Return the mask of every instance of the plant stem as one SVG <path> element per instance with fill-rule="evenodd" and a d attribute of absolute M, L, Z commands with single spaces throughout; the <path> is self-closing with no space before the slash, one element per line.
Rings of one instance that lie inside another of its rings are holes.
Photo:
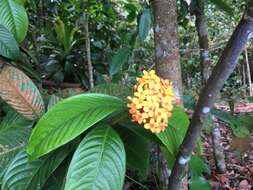
<path fill-rule="evenodd" d="M 84 14 L 85 18 L 85 28 L 86 42 L 86 46 L 87 60 L 88 66 L 89 78 L 90 88 L 93 88 L 94 86 L 93 70 L 93 68 L 91 60 L 91 52 L 90 43 L 89 28 L 89 18 L 88 14 Z"/>

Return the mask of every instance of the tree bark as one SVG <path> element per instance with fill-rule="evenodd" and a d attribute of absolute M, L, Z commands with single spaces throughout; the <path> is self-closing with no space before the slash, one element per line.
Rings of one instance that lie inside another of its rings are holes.
<path fill-rule="evenodd" d="M 182 84 L 181 69 L 179 53 L 179 41 L 177 33 L 177 6 L 175 0 L 152 0 L 152 4 L 155 17 L 155 25 L 154 29 L 155 41 L 155 48 L 156 68 L 158 75 L 163 78 L 168 79 L 172 81 L 175 87 L 175 92 L 178 97 L 182 97 Z"/>
<path fill-rule="evenodd" d="M 226 172 L 226 167 L 224 153 L 223 148 L 221 142 L 221 134 L 218 126 L 214 126 L 212 130 L 212 135 L 213 151 L 215 162 L 216 168 L 218 172 L 222 174 Z M 214 124 L 215 125 L 216 125 L 215 121 Z"/>
<path fill-rule="evenodd" d="M 86 44 L 85 42 L 86 47 L 87 61 L 88 66 L 88 70 L 89 78 L 90 88 L 94 88 L 94 82 L 93 71 L 93 67 L 91 59 L 91 52 L 90 43 L 89 26 L 89 15 L 85 13 L 84 12 L 85 24 L 84 22 L 85 31 Z M 85 67 L 85 62 L 84 64 L 84 69 Z"/>
<path fill-rule="evenodd" d="M 251 89 L 252 85 L 251 74 L 249 63 L 248 54 L 247 48 L 245 48 L 245 53 L 246 67 L 247 76 L 249 85 L 249 95 L 252 96 L 253 94 L 252 87 Z"/>
<path fill-rule="evenodd" d="M 178 103 L 181 103 L 182 91 L 182 84 L 181 69 L 179 53 L 179 43 L 177 27 L 177 7 L 176 0 L 153 0 L 152 5 L 154 13 L 155 21 L 154 33 L 155 41 L 155 51 L 156 69 L 157 73 L 161 78 L 168 79 L 173 82 L 174 86 L 174 91 L 177 97 Z M 161 167 L 160 185 L 162 190 L 167 189 L 168 183 L 169 172 L 168 167 L 166 160 L 159 150 L 159 164 Z"/>
<path fill-rule="evenodd" d="M 233 71 L 237 65 L 238 59 L 240 55 L 244 49 L 247 42 L 252 36 L 253 32 L 253 0 L 251 0 L 248 8 L 229 41 L 211 75 L 201 93 L 194 113 L 188 130 L 185 138 L 181 146 L 174 166 L 169 181 L 168 190 L 180 190 L 181 182 L 185 169 L 187 166 L 189 161 L 197 139 L 201 131 L 203 122 L 205 121 L 216 99 L 217 94 L 219 93 L 223 86 L 225 82 Z"/>
<path fill-rule="evenodd" d="M 208 79 L 211 73 L 211 67 L 210 69 L 211 63 L 211 62 L 209 58 L 209 49 L 208 32 L 208 28 L 207 19 L 205 13 L 205 0 L 198 0 L 198 5 L 195 11 L 196 20 L 195 22 L 196 28 L 198 35 L 199 40 L 200 56 L 200 62 L 202 78 L 202 84 L 204 85 Z"/>

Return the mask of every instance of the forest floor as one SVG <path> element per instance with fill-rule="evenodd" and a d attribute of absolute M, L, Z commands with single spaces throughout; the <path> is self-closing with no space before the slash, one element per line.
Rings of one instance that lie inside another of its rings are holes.
<path fill-rule="evenodd" d="M 231 131 L 227 125 L 221 121 L 217 121 L 221 134 L 221 142 L 224 149 L 225 160 L 226 164 L 227 170 L 225 174 L 217 174 L 215 166 L 215 161 L 213 155 L 212 140 L 210 135 L 204 135 L 203 138 L 204 138 L 205 156 L 207 158 L 212 174 L 208 178 L 213 190 L 253 190 L 253 134 L 250 138 L 241 140 L 233 140 Z M 253 113 L 253 104 L 245 103 L 240 103 L 235 106 L 235 113 L 243 113 L 241 112 Z M 240 149 L 244 149 L 241 154 L 236 150 L 234 150 L 235 146 L 240 147 Z M 228 110 L 228 106 L 224 105 L 225 106 L 218 106 L 224 110 Z"/>

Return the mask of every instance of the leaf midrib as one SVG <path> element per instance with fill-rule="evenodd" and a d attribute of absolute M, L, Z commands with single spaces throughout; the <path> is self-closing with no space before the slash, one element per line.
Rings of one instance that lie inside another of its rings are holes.
<path fill-rule="evenodd" d="M 67 120 L 63 122 L 58 124 L 59 125 L 52 125 L 50 126 L 54 126 L 53 129 L 47 132 L 48 133 L 54 132 L 60 129 L 64 128 L 66 123 L 70 122 L 70 121 L 75 119 L 81 115 L 82 113 L 87 112 L 88 112 L 93 109 L 94 110 L 99 108 L 100 107 L 102 106 L 95 106 L 93 107 L 88 108 L 90 109 L 83 110 L 79 112 L 77 112 L 77 114 L 72 117 L 71 117 Z M 110 107 L 114 109 L 112 109 L 106 114 L 104 115 L 107 115 L 111 113 L 116 111 L 117 110 L 116 108 L 120 106 L 112 106 L 114 107 Z M 57 127 L 57 126 L 62 126 L 58 128 Z"/>
<path fill-rule="evenodd" d="M 108 134 L 110 129 L 109 126 L 106 126 L 107 128 L 104 136 L 103 143 L 101 148 L 102 150 L 99 156 L 99 161 L 96 168 L 95 175 L 93 178 L 94 180 L 94 184 L 93 182 L 92 188 L 92 190 L 97 180 L 98 175 L 99 171 L 101 168 L 102 159 L 104 154 L 105 144 L 106 140 L 107 142 Z"/>
<path fill-rule="evenodd" d="M 46 132 L 48 134 L 55 133 L 57 131 L 62 130 L 60 129 L 65 128 L 65 124 L 76 118 L 80 116 L 83 111 L 84 113 L 83 109 L 82 111 L 78 112 L 79 113 L 74 116 L 70 118 L 64 122 L 58 125 L 59 126 L 61 126 L 57 128 L 57 126 L 56 125 L 52 125 L 52 126 L 56 126 L 56 127 L 53 127 L 55 128 L 51 130 Z M 111 111 L 105 114 L 104 115 L 101 120 L 108 116 L 110 114 L 116 111 L 117 110 L 116 108 L 120 106 L 113 106 L 114 109 L 110 110 Z M 50 137 L 46 135 L 43 139 L 42 137 L 39 142 L 35 141 L 38 143 L 34 143 L 32 147 L 37 147 L 39 143 L 43 141 L 44 139 L 48 139 Z M 97 106 L 91 108 L 90 108 L 84 111 L 90 111 L 92 109 L 97 108 Z M 77 136 L 75 136 L 71 135 L 74 136 L 69 139 L 72 140 Z M 54 149 L 51 148 L 47 153 L 51 151 L 52 150 Z M 31 152 L 31 154 L 35 153 L 33 152 L 35 151 Z M 94 122 L 96 123 L 99 121 Z M 98 107 L 102 107 L 100 106 L 98 106 Z M 45 154 L 44 152 L 43 156 Z M 29 148 L 29 143 L 28 146 Z"/>

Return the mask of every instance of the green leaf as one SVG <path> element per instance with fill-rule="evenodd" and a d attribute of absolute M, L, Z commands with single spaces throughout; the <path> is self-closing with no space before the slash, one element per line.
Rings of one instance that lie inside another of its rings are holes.
<path fill-rule="evenodd" d="M 223 11 L 225 11 L 227 13 L 231 16 L 233 16 L 233 9 L 228 5 L 226 1 L 222 0 L 208 0 L 213 4 L 217 6 L 217 7 Z"/>
<path fill-rule="evenodd" d="M 127 97 L 133 94 L 132 90 L 129 87 L 119 84 L 110 83 L 108 84 L 109 83 L 105 84 L 98 85 L 91 89 L 88 93 L 101 93 L 113 96 L 115 96 L 122 99 L 123 101 L 127 101 Z"/>
<path fill-rule="evenodd" d="M 127 162 L 127 166 L 128 168 L 133 170 L 137 170 L 142 177 L 146 177 L 149 168 L 150 152 L 148 140 L 126 127 L 119 126 L 115 128 L 118 133 L 123 141 L 125 146 Z"/>
<path fill-rule="evenodd" d="M 51 175 L 48 179 L 47 181 L 44 185 L 42 189 L 43 190 L 63 190 L 66 177 L 67 172 L 70 162 L 70 157 L 67 157 L 64 161 Z"/>
<path fill-rule="evenodd" d="M 119 99 L 115 97 L 101 94 L 82 94 L 84 95 L 79 95 L 68 98 L 60 102 L 50 109 L 39 121 L 33 131 L 28 144 L 27 151 L 32 159 L 37 158 L 63 145 L 72 140 L 78 136 L 92 126 L 103 119 L 110 114 L 123 111 L 125 107 L 124 103 Z"/>
<path fill-rule="evenodd" d="M 209 172 L 210 169 L 209 168 L 202 158 L 199 156 L 193 155 L 195 156 L 192 156 L 190 161 L 189 164 L 189 168 L 192 175 L 193 176 L 200 176 L 203 174 L 201 173 L 208 172 Z"/>
<path fill-rule="evenodd" d="M 151 141 L 160 145 L 164 145 L 163 144 L 157 136 L 158 135 L 156 135 L 149 130 L 147 130 L 142 126 L 136 123 L 132 122 L 130 118 L 127 118 L 127 119 L 119 123 L 120 126 L 126 128 L 128 130 L 129 130 L 134 133 L 138 136 L 140 137 L 138 138 L 144 138 L 149 141 Z"/>
<path fill-rule="evenodd" d="M 192 177 L 189 181 L 190 190 L 211 190 L 211 186 L 206 179 L 200 176 L 196 176 Z"/>
<path fill-rule="evenodd" d="M 31 79 L 24 73 L 16 68 L 15 67 L 6 65 L 7 66 L 4 66 L 0 72 L 0 97 L 14 109 L 21 114 L 26 118 L 30 120 L 34 120 L 39 118 L 40 116 L 44 114 L 44 103 L 41 95 L 38 89 Z"/>
<path fill-rule="evenodd" d="M 2 188 L 6 190 L 37 190 L 41 189 L 43 185 L 52 172 L 58 167 L 61 162 L 65 159 L 69 152 L 69 148 L 63 148 L 65 149 L 61 149 L 55 152 L 49 156 L 42 159 L 40 159 L 30 162 L 28 160 L 28 156 L 24 149 L 19 152 L 11 162 L 7 169 L 3 178 L 3 181 Z"/>
<path fill-rule="evenodd" d="M 116 74 L 120 71 L 122 70 L 123 64 L 127 61 L 131 51 L 129 48 L 125 47 L 120 49 L 116 52 L 116 53 L 112 58 L 110 65 L 109 71 L 111 76 L 115 75 Z"/>
<path fill-rule="evenodd" d="M 43 186 L 49 177 L 56 169 L 68 155 L 72 149 L 70 146 L 65 146 L 67 147 L 63 147 L 59 150 L 57 150 L 51 154 L 51 155 L 46 158 L 44 158 L 43 157 L 42 162 L 39 168 L 37 168 L 37 172 L 36 173 L 33 177 L 30 182 L 29 190 L 40 190 Z"/>
<path fill-rule="evenodd" d="M 76 27 L 72 28 L 68 27 L 59 17 L 57 17 L 55 27 L 56 34 L 57 36 L 57 40 L 63 45 L 65 52 L 69 52 L 71 49 L 74 43 L 74 36 L 76 32 L 78 29 Z"/>
<path fill-rule="evenodd" d="M 195 108 L 196 104 L 196 100 L 194 96 L 188 95 L 184 95 L 183 98 L 184 107 L 188 109 L 192 109 L 193 110 Z"/>
<path fill-rule="evenodd" d="M 14 0 L 1 0 L 0 7 L 0 24 L 1 24 L 7 28 L 14 36 L 18 42 L 22 42 L 24 39 L 26 35 L 28 28 L 28 17 L 26 13 L 25 8 L 18 2 Z"/>
<path fill-rule="evenodd" d="M 249 130 L 246 126 L 242 125 L 243 126 L 237 126 L 233 128 L 232 129 L 233 133 L 236 137 L 243 138 L 244 138 L 250 135 L 250 131 Z"/>
<path fill-rule="evenodd" d="M 1 24 L 0 25 L 0 55 L 7 58 L 15 60 L 19 60 L 21 56 L 19 48 L 17 43 L 15 39 L 11 33 Z M 1 12 L 0 14 L 1 16 Z"/>
<path fill-rule="evenodd" d="M 189 120 L 188 117 L 184 111 L 183 108 L 177 107 L 176 106 L 173 110 L 172 116 L 173 117 L 169 118 L 169 125 L 164 132 L 157 134 L 157 136 L 162 142 L 169 152 L 170 154 L 173 158 L 174 161 L 175 159 L 177 154 L 180 146 L 186 133 L 189 124 Z M 173 163 L 169 163 L 169 165 L 173 165 Z"/>
<path fill-rule="evenodd" d="M 16 2 L 24 6 L 26 2 L 26 0 L 15 0 Z"/>
<path fill-rule="evenodd" d="M 252 125 L 253 119 L 253 117 L 249 115 L 243 114 L 238 115 L 240 116 L 233 116 L 233 115 L 222 110 L 216 109 L 212 109 L 212 114 L 214 115 L 225 122 L 227 122 L 232 130 L 234 135 L 241 138 L 247 137 L 253 129 L 253 123 Z"/>
<path fill-rule="evenodd" d="M 95 190 L 99 189 L 108 190 L 119 190 L 123 188 L 124 179 L 125 173 L 125 166 L 126 162 L 124 146 L 120 138 L 116 132 L 109 126 L 102 126 L 91 131 L 84 139 L 80 144 L 75 153 L 71 162 L 67 175 L 65 187 L 64 190 Z"/>
<path fill-rule="evenodd" d="M 241 113 L 243 114 L 239 114 L 237 117 L 238 123 L 238 125 L 243 126 L 247 128 L 249 132 L 253 132 L 253 117 L 252 115 Z"/>
<path fill-rule="evenodd" d="M 230 124 L 235 122 L 234 120 L 236 119 L 231 114 L 226 112 L 222 110 L 213 108 L 211 111 L 212 114 L 216 117 L 224 121 L 225 122 L 230 123 Z"/>
<path fill-rule="evenodd" d="M 253 103 L 253 97 L 249 97 L 248 100 L 249 102 Z"/>
<path fill-rule="evenodd" d="M 5 129 L 10 127 L 19 126 L 17 127 L 22 126 L 27 126 L 31 124 L 31 121 L 29 121 L 20 114 L 17 112 L 13 111 L 9 111 L 6 116 L 5 116 L 0 124 L 0 130 L 3 129 Z"/>
<path fill-rule="evenodd" d="M 22 126 L 15 126 L 9 127 L 1 128 L 0 133 L 0 183 L 1 185 L 1 180 L 6 170 L 8 165 L 20 149 L 24 148 L 28 140 L 30 133 L 31 129 L 27 128 L 23 128 Z"/>
<path fill-rule="evenodd" d="M 150 9 L 144 9 L 144 10 L 140 17 L 139 24 L 139 33 L 140 39 L 144 41 L 148 35 L 150 30 L 152 26 L 152 14 Z"/>

